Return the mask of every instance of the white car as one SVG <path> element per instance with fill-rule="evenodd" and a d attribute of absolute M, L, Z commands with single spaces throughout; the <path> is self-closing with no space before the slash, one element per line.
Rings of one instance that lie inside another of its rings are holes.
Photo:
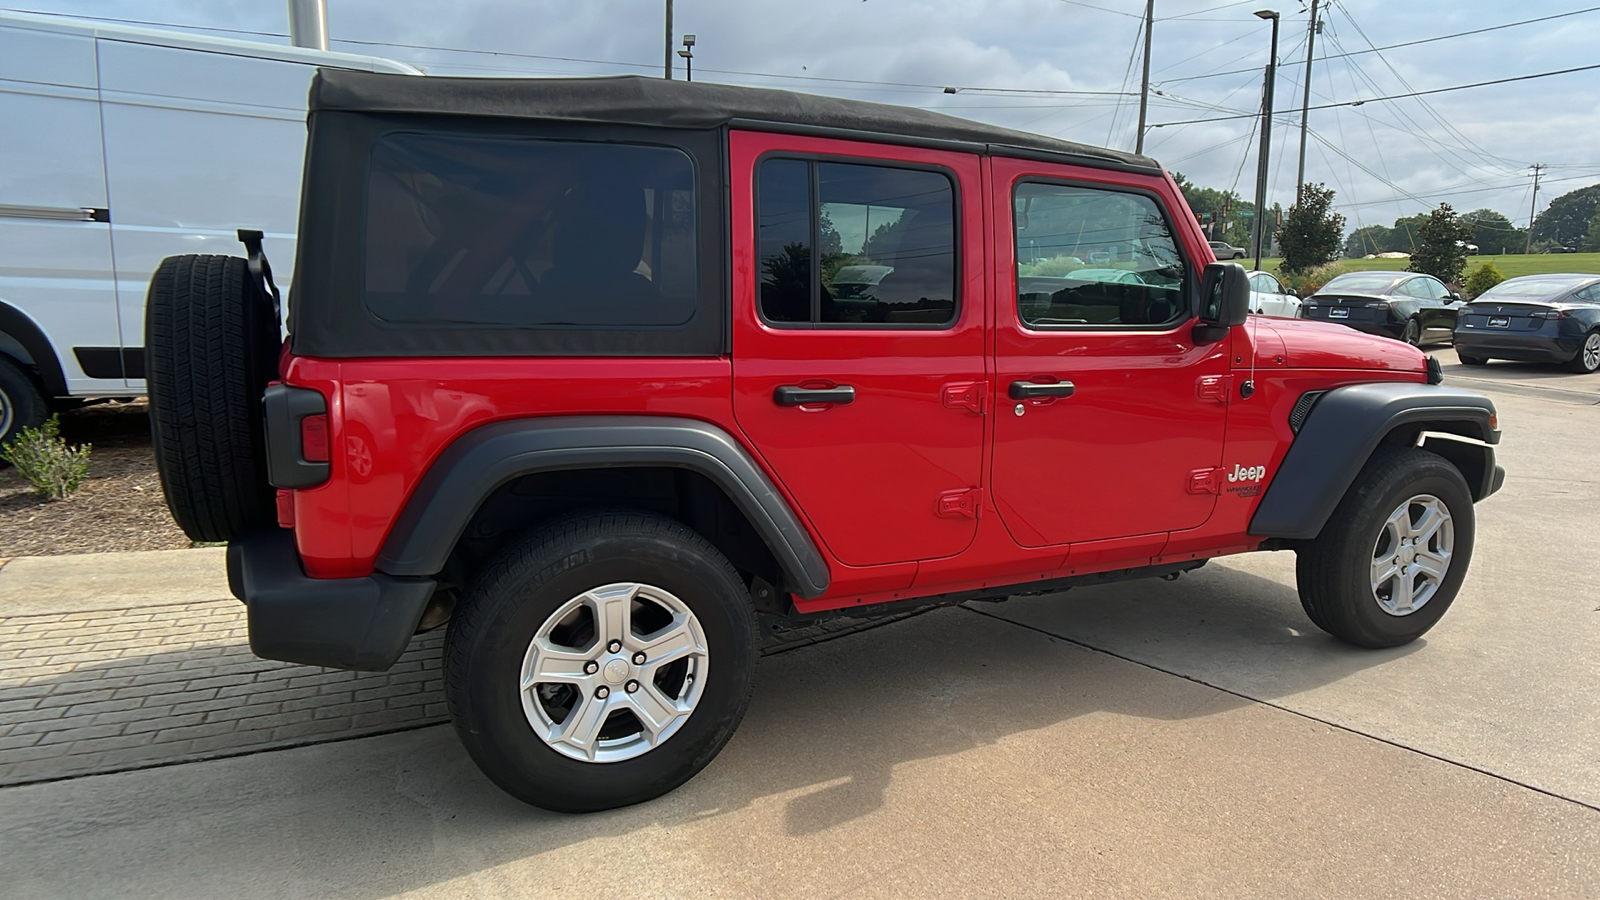
<path fill-rule="evenodd" d="M 304 154 L 309 84 L 318 66 L 422 75 L 411 66 L 380 58 L 0 12 L 0 428 L 0 442 L 76 399 L 139 395 L 145 392 L 143 336 L 145 296 L 152 273 L 166 256 L 193 253 L 241 254 L 236 228 L 260 229 L 280 285 L 290 283 Z"/>
<path fill-rule="evenodd" d="M 1276 317 L 1293 318 L 1301 318 L 1301 300 L 1297 296 L 1285 289 L 1272 273 L 1258 270 L 1248 272 L 1251 295 L 1251 310 L 1257 314 Z"/>

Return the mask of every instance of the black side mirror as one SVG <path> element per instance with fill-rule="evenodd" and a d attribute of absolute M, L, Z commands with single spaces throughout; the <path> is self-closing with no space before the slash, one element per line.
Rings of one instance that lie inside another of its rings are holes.
<path fill-rule="evenodd" d="M 1196 344 L 1214 343 L 1225 337 L 1230 329 L 1245 322 L 1250 312 L 1250 290 L 1247 272 L 1241 264 L 1216 262 L 1206 266 L 1201 277 L 1201 306 L 1199 320 L 1192 331 Z"/>
<path fill-rule="evenodd" d="M 1462 302 L 1463 298 L 1461 294 L 1452 290 L 1448 296 L 1448 302 Z"/>

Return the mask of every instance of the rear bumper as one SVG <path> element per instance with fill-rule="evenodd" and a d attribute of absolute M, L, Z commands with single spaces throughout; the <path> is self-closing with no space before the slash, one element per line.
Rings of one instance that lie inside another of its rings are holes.
<path fill-rule="evenodd" d="M 1533 362 L 1564 363 L 1572 359 L 1581 347 L 1583 335 L 1554 335 L 1540 332 L 1516 334 L 1503 332 L 1495 333 L 1479 329 L 1458 329 L 1454 333 L 1454 345 L 1458 352 L 1463 352 L 1470 356 Z"/>
<path fill-rule="evenodd" d="M 321 579 L 304 575 L 290 530 L 274 528 L 253 532 L 228 544 L 227 562 L 230 591 L 247 605 L 250 647 L 257 657 L 341 669 L 380 671 L 388 669 L 406 648 L 437 585 L 432 578 L 400 578 L 379 573 L 361 578 Z"/>

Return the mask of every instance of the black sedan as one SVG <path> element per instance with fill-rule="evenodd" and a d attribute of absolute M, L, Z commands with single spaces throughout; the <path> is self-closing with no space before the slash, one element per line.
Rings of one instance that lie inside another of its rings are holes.
<path fill-rule="evenodd" d="M 1600 369 L 1600 274 L 1544 274 L 1509 278 L 1462 307 L 1454 336 L 1458 357 L 1464 365 L 1482 365 L 1492 358 L 1564 364 L 1573 371 L 1590 374 Z"/>
<path fill-rule="evenodd" d="M 1438 279 L 1425 274 L 1366 271 L 1345 273 L 1334 278 L 1304 302 L 1301 316 L 1310 319 L 1340 323 L 1364 332 L 1386 336 L 1417 345 L 1429 339 L 1443 338 L 1453 331 L 1461 298 Z"/>

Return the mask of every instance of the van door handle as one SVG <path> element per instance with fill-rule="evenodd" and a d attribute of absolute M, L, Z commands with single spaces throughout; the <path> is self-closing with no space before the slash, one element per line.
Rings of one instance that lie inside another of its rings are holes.
<path fill-rule="evenodd" d="M 1069 381 L 1061 381 L 1045 384 L 1021 381 L 1013 381 L 1009 387 L 1009 396 L 1015 400 L 1020 400 L 1044 398 L 1063 398 L 1072 396 L 1076 389 L 1073 383 Z"/>
<path fill-rule="evenodd" d="M 830 404 L 837 405 L 850 404 L 855 398 L 855 388 L 847 385 L 824 389 L 808 388 L 792 385 L 786 385 L 775 388 L 774 399 L 779 406 L 789 406 Z"/>

